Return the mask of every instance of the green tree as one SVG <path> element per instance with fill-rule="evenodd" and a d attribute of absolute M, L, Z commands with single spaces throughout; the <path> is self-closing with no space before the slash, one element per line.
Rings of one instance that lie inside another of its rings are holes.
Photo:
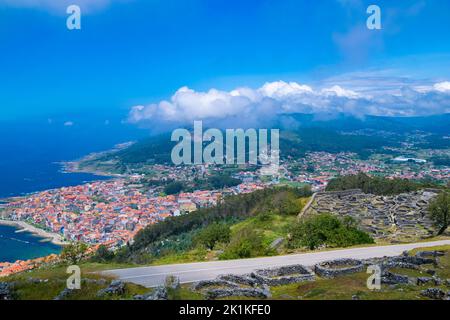
<path fill-rule="evenodd" d="M 74 265 L 79 263 L 84 257 L 85 259 L 85 255 L 87 248 L 88 248 L 86 244 L 80 242 L 76 242 L 68 245 L 64 247 L 61 253 L 61 259 L 67 263 Z"/>
<path fill-rule="evenodd" d="M 270 253 L 265 247 L 263 243 L 263 239 L 262 235 L 258 232 L 250 228 L 243 228 L 236 233 L 232 238 L 229 244 L 222 255 L 219 257 L 222 259 L 236 259 L 253 257 L 266 255 Z"/>
<path fill-rule="evenodd" d="M 280 214 L 289 215 L 298 215 L 302 209 L 302 206 L 300 200 L 295 198 L 295 196 L 291 195 L 290 195 L 284 199 L 280 204 L 279 209 Z"/>
<path fill-rule="evenodd" d="M 447 228 L 450 224 L 450 192 L 445 191 L 440 193 L 429 205 L 429 212 L 437 228 L 439 228 L 438 235 L 442 234 Z"/>
<path fill-rule="evenodd" d="M 326 191 L 339 191 L 353 189 L 360 189 L 364 192 L 380 195 L 391 195 L 414 191 L 427 187 L 438 187 L 438 186 L 430 182 L 425 181 L 417 182 L 404 179 L 389 179 L 381 177 L 370 177 L 364 173 L 360 173 L 356 175 L 341 176 L 331 180 L 327 186 Z"/>
<path fill-rule="evenodd" d="M 335 216 L 330 214 L 319 214 L 307 218 L 293 225 L 289 230 L 288 247 L 292 248 L 307 247 L 311 250 L 313 250 L 323 245 L 331 247 L 345 247 L 357 244 L 373 243 L 373 239 L 366 233 L 357 229 L 355 220 L 350 217 L 345 217 L 342 220 Z"/>
<path fill-rule="evenodd" d="M 230 240 L 230 229 L 228 225 L 216 223 L 214 223 L 204 228 L 198 232 L 193 241 L 204 246 L 209 249 L 213 249 L 217 243 L 228 243 Z"/>
<path fill-rule="evenodd" d="M 184 187 L 183 183 L 181 182 L 176 181 L 168 184 L 164 189 L 164 193 L 168 195 L 171 195 L 176 194 L 182 191 Z"/>
<path fill-rule="evenodd" d="M 222 189 L 222 188 L 235 186 L 240 184 L 242 181 L 238 179 L 236 179 L 228 175 L 215 175 L 209 178 L 208 177 L 208 182 L 212 187 L 214 189 Z"/>
<path fill-rule="evenodd" d="M 100 245 L 97 250 L 95 254 L 92 258 L 92 261 L 97 262 L 107 262 L 113 260 L 113 259 L 115 256 L 113 252 L 109 250 L 106 246 L 102 245 Z"/>

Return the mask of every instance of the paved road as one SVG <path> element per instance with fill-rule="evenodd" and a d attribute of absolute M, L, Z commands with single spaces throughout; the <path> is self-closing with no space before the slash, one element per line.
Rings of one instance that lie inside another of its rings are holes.
<path fill-rule="evenodd" d="M 203 280 L 213 279 L 219 275 L 232 273 L 235 274 L 244 274 L 249 273 L 257 269 L 287 265 L 300 264 L 310 266 L 320 262 L 341 258 L 346 258 L 363 259 L 387 256 L 393 256 L 400 255 L 403 251 L 421 247 L 427 247 L 441 245 L 450 245 L 450 240 L 444 240 L 440 241 L 395 245 L 360 248 L 344 249 L 338 250 L 280 256 L 235 260 L 220 261 L 193 263 L 166 265 L 134 268 L 111 270 L 103 272 L 106 274 L 115 276 L 124 281 L 135 283 L 148 287 L 154 287 L 164 283 L 166 276 L 171 275 L 179 276 L 181 283 L 188 283 Z"/>

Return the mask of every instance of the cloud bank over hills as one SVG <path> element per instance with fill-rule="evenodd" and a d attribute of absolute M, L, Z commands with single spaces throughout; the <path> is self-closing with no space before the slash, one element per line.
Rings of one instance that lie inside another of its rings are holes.
<path fill-rule="evenodd" d="M 211 120 L 217 123 L 232 121 L 237 124 L 244 122 L 247 126 L 263 122 L 282 114 L 298 113 L 319 114 L 344 114 L 362 117 L 366 115 L 385 116 L 420 116 L 450 113 L 450 82 L 440 82 L 424 85 L 406 84 L 394 90 L 385 91 L 353 88 L 345 88 L 338 84 L 322 88 L 316 88 L 295 82 L 276 81 L 266 83 L 259 88 L 255 89 L 244 87 L 237 88 L 231 91 L 224 91 L 213 88 L 206 92 L 199 92 L 184 86 L 175 92 L 170 99 L 147 105 L 140 105 L 132 107 L 128 117 L 129 122 L 138 124 L 149 123 L 157 124 L 163 122 L 176 124 L 188 124 L 195 120 Z"/>

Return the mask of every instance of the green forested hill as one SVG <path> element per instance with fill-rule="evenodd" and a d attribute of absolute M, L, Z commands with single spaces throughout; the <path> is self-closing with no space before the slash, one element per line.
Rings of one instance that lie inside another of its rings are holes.
<path fill-rule="evenodd" d="M 343 152 L 354 152 L 358 154 L 362 157 L 365 157 L 376 151 L 381 151 L 383 146 L 395 146 L 398 142 L 385 138 L 372 136 L 356 135 L 344 135 L 332 130 L 320 128 L 304 128 L 293 131 L 288 131 L 284 130 L 280 131 L 280 148 L 281 157 L 285 158 L 290 156 L 295 157 L 303 156 L 305 152 L 318 151 L 323 151 L 332 153 Z M 145 139 L 125 149 L 105 156 L 96 160 L 101 161 L 114 160 L 118 162 L 118 166 L 123 165 L 130 165 L 156 163 L 171 163 L 171 152 L 176 143 L 169 140 L 171 135 L 160 135 Z"/>
<path fill-rule="evenodd" d="M 421 182 L 404 179 L 389 179 L 381 177 L 370 177 L 362 172 L 358 174 L 338 177 L 330 181 L 327 186 L 326 191 L 341 191 L 355 189 L 360 189 L 365 193 L 380 195 L 392 195 L 410 192 L 425 188 L 439 188 L 442 186 L 427 182 Z"/>
<path fill-rule="evenodd" d="M 361 118 L 343 115 L 339 115 L 327 120 L 322 120 L 314 115 L 304 114 L 279 115 L 272 125 L 273 128 L 280 128 L 280 154 L 282 158 L 295 157 L 302 157 L 306 152 L 321 151 L 333 153 L 342 152 L 355 152 L 363 159 L 373 153 L 388 152 L 382 147 L 395 147 L 399 146 L 402 135 L 419 132 L 426 133 L 418 148 L 449 148 L 450 139 L 445 138 L 450 135 L 450 114 L 425 117 L 382 117 L 368 116 Z M 93 164 L 102 162 L 107 164 L 112 161 L 114 165 L 112 169 L 118 172 L 125 172 L 127 167 L 158 163 L 158 164 L 171 163 L 171 152 L 176 143 L 171 141 L 169 132 L 155 136 L 152 136 L 136 143 L 125 149 L 107 154 L 95 160 Z M 344 134 L 343 132 L 354 132 L 360 130 L 372 130 L 371 132 L 384 132 L 388 131 L 394 134 Z M 87 162 L 81 165 L 93 165 Z"/>

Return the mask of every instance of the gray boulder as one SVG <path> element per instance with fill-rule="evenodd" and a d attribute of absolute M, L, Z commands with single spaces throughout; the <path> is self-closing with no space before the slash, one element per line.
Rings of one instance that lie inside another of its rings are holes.
<path fill-rule="evenodd" d="M 410 282 L 408 276 L 396 274 L 391 272 L 384 272 L 381 278 L 381 283 L 386 284 L 394 285 L 399 284 L 407 284 Z"/>
<path fill-rule="evenodd" d="M 445 254 L 445 252 L 443 251 L 420 251 L 418 252 L 417 252 L 416 256 L 421 257 L 435 257 L 444 256 Z"/>
<path fill-rule="evenodd" d="M 4 282 L 0 282 L 0 301 L 3 300 L 13 300 L 13 289 L 11 285 L 11 284 Z"/>
<path fill-rule="evenodd" d="M 110 285 L 106 288 L 101 290 L 97 293 L 97 296 L 102 297 L 102 296 L 111 295 L 122 295 L 124 294 L 126 290 L 125 287 L 125 283 L 119 280 L 113 280 Z"/>
<path fill-rule="evenodd" d="M 250 297 L 264 299 L 271 297 L 271 293 L 269 288 L 266 284 L 261 288 L 235 288 L 213 289 L 206 292 L 206 298 L 210 300 L 219 298 L 230 297 L 236 297 L 240 296 L 245 297 Z"/>
<path fill-rule="evenodd" d="M 179 277 L 173 276 L 174 275 L 170 275 L 166 277 L 165 282 L 165 286 L 166 288 L 175 290 L 180 288 L 180 282 Z"/>
<path fill-rule="evenodd" d="M 64 300 L 68 298 L 71 294 L 74 291 L 71 289 L 66 288 L 60 292 L 53 300 Z"/>
<path fill-rule="evenodd" d="M 233 283 L 243 285 L 254 287 L 258 285 L 258 281 L 255 279 L 247 275 L 238 275 L 228 274 L 226 275 L 221 275 L 217 277 L 217 280 L 219 280 Z"/>
<path fill-rule="evenodd" d="M 168 300 L 168 295 L 166 287 L 162 286 L 158 286 L 160 287 L 156 287 L 154 291 L 149 294 L 142 296 L 140 297 L 142 298 L 136 298 L 139 296 L 135 296 L 135 299 L 138 300 Z"/>
<path fill-rule="evenodd" d="M 283 243 L 284 242 L 284 238 L 281 237 L 276 239 L 270 244 L 270 248 L 273 249 L 279 249 Z"/>
<path fill-rule="evenodd" d="M 433 282 L 434 284 L 434 279 L 430 277 L 418 277 L 417 280 L 417 285 L 421 285 L 426 284 Z"/>
<path fill-rule="evenodd" d="M 428 289 L 421 291 L 421 295 L 435 300 L 442 300 L 444 299 L 446 295 L 444 291 L 438 288 L 428 288 Z"/>
<path fill-rule="evenodd" d="M 426 272 L 428 274 L 432 275 L 432 276 L 436 275 L 436 271 L 432 269 L 427 269 Z"/>

